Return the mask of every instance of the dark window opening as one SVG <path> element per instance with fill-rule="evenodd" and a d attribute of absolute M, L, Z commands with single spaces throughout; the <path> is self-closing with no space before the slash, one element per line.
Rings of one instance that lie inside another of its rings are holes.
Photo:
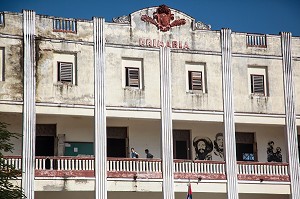
<path fill-rule="evenodd" d="M 264 96 L 265 92 L 264 75 L 257 75 L 251 74 L 251 93 L 256 94 L 263 94 Z"/>
<path fill-rule="evenodd" d="M 139 68 L 128 68 L 127 66 L 126 71 L 126 86 L 132 87 L 136 87 L 139 88 L 140 86 L 140 81 Z"/>
<path fill-rule="evenodd" d="M 203 89 L 202 80 L 202 72 L 198 71 L 190 71 L 188 72 L 189 82 L 189 90 L 201 90 Z"/>

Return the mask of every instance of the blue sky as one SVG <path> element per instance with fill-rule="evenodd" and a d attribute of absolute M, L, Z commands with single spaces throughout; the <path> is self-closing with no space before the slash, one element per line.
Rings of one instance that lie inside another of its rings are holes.
<path fill-rule="evenodd" d="M 132 0 L 69 0 L 0 0 L 0 11 L 7 11 L 20 12 L 24 9 L 30 9 L 34 10 L 39 14 L 63 17 L 85 19 L 92 19 L 93 16 L 104 17 L 107 21 L 111 21 L 113 17 L 127 15 L 135 11 L 146 7 L 150 7 L 165 4 L 172 8 L 179 10 L 193 17 L 197 20 L 211 25 L 213 30 L 218 30 L 222 28 L 229 28 L 237 32 L 259 33 L 270 34 L 277 34 L 282 31 L 292 32 L 292 36 L 300 36 L 300 0 L 205 0 L 207 1 L 195 0 Z"/>

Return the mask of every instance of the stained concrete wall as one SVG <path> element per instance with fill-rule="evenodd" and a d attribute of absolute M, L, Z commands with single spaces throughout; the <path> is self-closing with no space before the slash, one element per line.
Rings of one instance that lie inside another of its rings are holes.
<path fill-rule="evenodd" d="M 234 100 L 235 112 L 256 113 L 285 114 L 284 105 L 283 75 L 282 66 L 282 61 L 280 60 L 257 58 L 248 58 L 234 57 L 232 60 L 232 65 L 234 88 Z M 267 86 L 267 96 L 262 96 L 254 95 L 249 92 L 249 87 L 250 87 L 248 79 L 250 75 L 248 72 L 248 67 L 266 67 L 267 78 L 266 82 Z"/>
<path fill-rule="evenodd" d="M 219 31 L 199 30 L 193 30 L 195 19 L 179 11 L 172 9 L 175 19 L 186 19 L 186 25 L 173 27 L 167 32 L 159 31 L 155 25 L 140 20 L 142 15 L 152 16 L 156 8 L 146 8 L 130 14 L 130 24 L 106 23 L 105 28 L 107 46 L 106 51 L 106 75 L 107 105 L 118 107 L 137 107 L 160 108 L 159 57 L 158 48 L 152 47 L 140 46 L 139 39 L 160 40 L 164 42 L 171 41 L 180 41 L 188 44 L 189 49 L 178 50 L 172 49 L 172 84 L 173 108 L 178 109 L 203 110 L 222 111 L 222 80 L 220 35 Z M 94 88 L 93 35 L 93 24 L 91 20 L 77 20 L 77 33 L 53 32 L 53 21 L 55 17 L 40 15 L 36 15 L 36 40 L 37 102 L 75 104 L 92 105 Z M 279 35 L 267 35 L 267 48 L 246 47 L 246 33 L 232 33 L 232 48 L 233 56 L 232 65 L 234 81 L 235 107 L 235 112 L 283 114 L 284 110 L 281 53 L 281 40 Z M 1 82 L 0 99 L 7 100 L 22 100 L 22 65 L 23 59 L 22 40 L 16 39 L 1 37 L 1 47 L 5 47 L 5 62 L 6 82 Z M 76 76 L 77 80 L 75 85 L 58 83 L 52 75 L 57 66 L 52 63 L 54 53 L 71 53 L 76 54 Z M 248 65 L 267 66 L 269 97 L 253 97 L 248 93 L 247 70 Z M 122 62 L 124 58 L 134 59 L 139 58 L 143 63 L 143 89 L 122 88 L 122 66 Z M 185 91 L 187 78 L 184 72 L 186 62 L 205 64 L 207 93 L 192 94 Z M 5 13 L 5 26 L 0 29 L 1 33 L 22 36 L 22 14 Z M 293 38 L 293 56 L 299 56 L 300 38 Z M 296 98 L 299 94 L 298 83 L 298 61 L 294 61 L 295 74 Z M 272 56 L 267 59 L 254 57 L 254 55 Z M 300 104 L 295 107 L 298 114 Z"/>

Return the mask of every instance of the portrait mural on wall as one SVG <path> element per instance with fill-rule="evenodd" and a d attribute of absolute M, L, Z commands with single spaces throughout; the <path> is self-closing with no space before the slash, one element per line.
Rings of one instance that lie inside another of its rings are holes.
<path fill-rule="evenodd" d="M 209 160 L 224 161 L 224 150 L 223 133 L 217 133 L 214 138 L 214 139 L 213 143 L 210 138 L 206 137 L 200 137 L 198 136 L 193 139 L 193 145 L 195 149 L 195 155 L 196 153 L 195 160 Z"/>
<path fill-rule="evenodd" d="M 210 138 L 206 137 L 198 137 L 198 136 L 194 138 L 193 143 L 193 147 L 194 145 L 196 155 L 195 160 L 212 160 L 212 156 L 213 144 Z"/>
<path fill-rule="evenodd" d="M 276 150 L 274 150 L 274 141 L 270 141 L 268 142 L 267 153 L 267 161 L 270 162 L 282 162 L 282 160 L 281 147 L 276 147 Z"/>
<path fill-rule="evenodd" d="M 215 136 L 214 144 L 213 157 L 212 159 L 218 161 L 224 161 L 224 148 L 223 133 L 217 133 Z"/>

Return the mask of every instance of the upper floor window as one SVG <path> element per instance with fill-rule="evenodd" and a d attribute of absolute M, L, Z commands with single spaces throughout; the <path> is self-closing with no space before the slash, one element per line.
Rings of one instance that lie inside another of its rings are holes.
<path fill-rule="evenodd" d="M 56 53 L 54 53 L 53 66 L 54 64 L 54 72 L 53 76 L 56 81 L 59 82 L 72 84 L 76 84 L 76 54 Z"/>
<path fill-rule="evenodd" d="M 142 77 L 142 65 L 143 63 L 141 59 L 130 59 L 126 58 L 122 60 L 122 77 L 123 81 L 122 82 L 122 86 L 123 88 L 128 87 L 140 89 L 144 88 L 143 87 L 142 82 L 143 84 Z"/>
<path fill-rule="evenodd" d="M 61 82 L 68 82 L 72 83 L 73 77 L 73 63 L 69 62 L 58 62 L 58 81 Z"/>
<path fill-rule="evenodd" d="M 4 25 L 4 13 L 0 13 L 0 26 Z"/>
<path fill-rule="evenodd" d="M 5 65 L 4 67 L 5 62 L 4 53 L 5 52 L 4 48 L 0 47 L 0 81 L 4 81 L 5 79 Z"/>
<path fill-rule="evenodd" d="M 77 25 L 75 20 L 56 18 L 57 19 L 53 19 L 53 31 L 58 32 L 67 32 L 76 33 L 77 29 Z"/>
<path fill-rule="evenodd" d="M 202 72 L 200 71 L 188 71 L 189 83 L 189 90 L 202 90 Z"/>
<path fill-rule="evenodd" d="M 261 35 L 251 34 L 247 34 L 246 39 L 247 48 L 248 47 L 262 47 L 266 48 L 267 46 L 267 44 L 266 35 Z"/>
<path fill-rule="evenodd" d="M 126 67 L 126 86 L 133 87 L 139 87 L 140 85 L 139 86 L 140 81 L 139 68 L 136 68 Z"/>
<path fill-rule="evenodd" d="M 189 92 L 197 92 L 199 91 L 204 93 L 206 92 L 205 87 L 205 65 L 200 63 L 186 63 L 186 85 L 186 91 Z"/>
<path fill-rule="evenodd" d="M 268 92 L 267 91 L 267 68 L 265 67 L 249 67 L 248 70 L 249 93 L 256 95 L 258 95 L 267 96 Z"/>
<path fill-rule="evenodd" d="M 257 145 L 255 141 L 255 134 L 253 133 L 236 132 L 236 155 L 237 161 L 253 161 L 257 160 Z"/>

